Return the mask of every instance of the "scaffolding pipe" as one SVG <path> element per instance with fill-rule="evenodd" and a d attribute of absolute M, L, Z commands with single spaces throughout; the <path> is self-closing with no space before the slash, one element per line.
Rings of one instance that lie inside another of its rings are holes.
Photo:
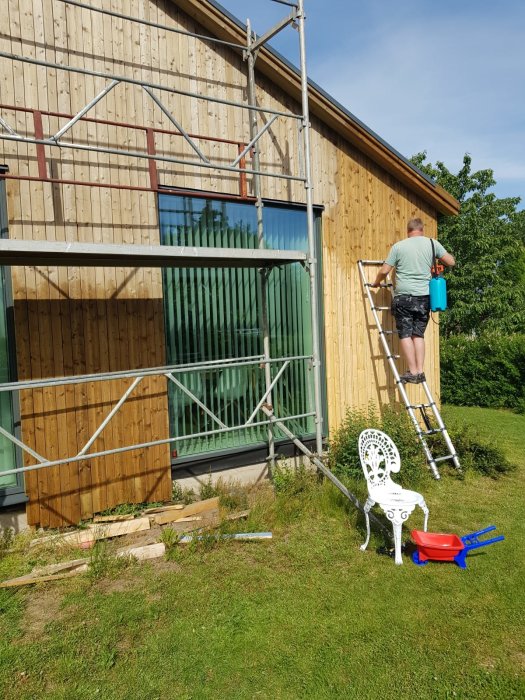
<path fill-rule="evenodd" d="M 235 160 L 230 164 L 234 167 L 237 166 L 241 159 L 245 157 L 248 153 L 255 145 L 265 132 L 271 127 L 278 117 L 275 114 L 261 129 L 251 140 L 249 144 L 240 152 Z"/>
<path fill-rule="evenodd" d="M 55 134 L 50 138 L 54 141 L 58 143 L 58 140 L 76 123 L 88 112 L 115 87 L 119 84 L 119 80 L 112 80 L 102 91 L 89 102 L 67 123 Z"/>
<path fill-rule="evenodd" d="M 304 0 L 298 0 L 298 12 L 297 16 L 299 31 L 301 83 L 302 100 L 305 183 L 307 206 L 308 252 L 308 264 L 310 279 L 310 283 L 312 331 L 312 346 L 314 382 L 314 403 L 316 430 L 316 447 L 318 455 L 323 455 L 323 431 L 320 354 L 319 329 L 319 314 L 316 248 L 313 208 L 311 166 L 310 131 L 308 92 L 308 82 L 306 62 Z"/>
<path fill-rule="evenodd" d="M 234 172 L 240 175 L 262 175 L 269 177 L 287 180 L 303 182 L 304 178 L 279 173 L 267 172 L 259 172 L 252 170 L 217 164 L 210 164 L 198 161 L 193 161 L 154 154 L 149 154 L 145 152 L 128 151 L 114 148 L 93 146 L 71 142 L 55 141 L 52 139 L 40 139 L 28 137 L 15 136 L 8 134 L 0 134 L 0 139 L 25 143 L 78 150 L 137 158 L 141 159 L 165 162 L 194 167 L 198 167 L 221 171 Z"/>
<path fill-rule="evenodd" d="M 275 36 L 281 31 L 295 21 L 297 15 L 297 11 L 295 8 L 288 17 L 284 18 L 264 34 L 251 43 L 250 50 L 254 53 L 262 46 Z"/>
<path fill-rule="evenodd" d="M 204 155 L 190 136 L 178 121 L 165 106 L 159 98 L 153 93 L 152 89 L 144 85 L 143 88 L 151 98 L 157 105 L 173 125 L 178 129 L 180 133 L 190 146 L 197 154 L 202 161 L 206 163 L 210 163 L 209 159 Z"/>
<path fill-rule="evenodd" d="M 142 381 L 143 377 L 137 377 L 128 388 L 99 426 L 81 450 L 79 451 L 78 456 L 85 455 L 88 450 L 119 410 L 137 386 Z"/>
<path fill-rule="evenodd" d="M 107 9 L 99 8 L 79 2 L 76 0 L 57 0 L 60 2 L 83 9 L 132 22 L 186 36 L 218 44 L 243 51 L 245 47 L 243 45 L 213 37 L 190 32 L 173 27 L 171 27 L 139 18 L 115 12 Z M 282 0 L 272 0 L 275 2 L 282 2 Z M 291 4 L 286 1 L 281 4 Z"/>
<path fill-rule="evenodd" d="M 262 356 L 251 356 L 244 358 L 230 358 L 223 360 L 208 361 L 181 365 L 174 365 L 136 370 L 129 370 L 82 375 L 77 375 L 66 377 L 60 377 L 13 382 L 0 384 L 0 392 L 28 390 L 74 384 L 111 380 L 117 380 L 160 375 L 165 376 L 167 372 L 176 373 L 225 369 L 235 367 L 258 365 L 265 363 L 275 363 L 308 360 L 312 359 L 310 355 L 296 356 L 283 357 L 265 360 Z"/>
<path fill-rule="evenodd" d="M 267 107 L 250 106 L 242 103 L 183 90 L 133 78 L 106 73 L 83 68 L 68 66 L 38 59 L 0 51 L 0 58 L 5 58 L 11 60 L 68 72 L 78 73 L 84 75 L 106 79 L 111 79 L 116 81 L 149 88 L 193 98 L 248 110 L 252 109 L 265 114 L 273 114 L 280 116 L 301 120 L 303 115 L 294 114 L 290 112 L 284 112 Z"/>
<path fill-rule="evenodd" d="M 113 454 L 117 454 L 161 445 L 165 445 L 184 440 L 206 437 L 223 433 L 246 429 L 245 424 L 240 426 L 226 427 L 204 432 L 147 442 L 102 451 L 80 456 L 76 456 L 52 461 L 46 461 L 40 464 L 32 465 L 9 470 L 1 471 L 2 477 L 14 474 L 37 470 L 45 468 L 97 458 Z M 283 417 L 279 420 L 288 422 L 290 421 L 299 420 L 313 416 L 314 412 L 308 412 L 291 416 Z M 253 423 L 248 427 L 259 427 L 269 425 L 273 422 L 266 420 Z M 6 437 L 16 444 L 18 444 L 15 437 L 0 428 L 0 432 L 5 433 Z M 20 447 L 31 454 L 33 453 L 26 445 L 20 443 Z M 36 452 L 33 456 L 40 459 Z"/>
<path fill-rule="evenodd" d="M 174 377 L 172 373 L 167 373 L 165 376 L 179 388 L 189 397 L 206 413 L 218 424 L 223 428 L 227 427 L 207 406 L 196 397 L 194 393 L 189 390 L 185 385 Z"/>
<path fill-rule="evenodd" d="M 260 172 L 260 159 L 257 135 L 258 133 L 257 112 L 254 108 L 256 104 L 255 64 L 256 54 L 252 49 L 253 37 L 250 20 L 247 19 L 247 50 L 245 55 L 248 68 L 248 78 L 247 91 L 248 105 L 252 108 L 249 113 L 251 140 L 254 148 L 252 157 L 254 170 Z M 263 341 L 263 357 L 267 361 L 271 355 L 267 295 L 267 289 L 268 275 L 267 270 L 260 268 L 258 281 L 260 298 L 260 319 Z M 256 200 L 257 231 L 258 245 L 259 249 L 265 249 L 262 194 L 260 177 L 257 173 L 253 178 L 253 187 Z M 275 463 L 275 437 L 271 423 L 268 428 L 268 462 L 271 473 L 274 469 Z M 269 364 L 265 364 L 265 381 L 267 401 L 272 405 L 272 386 L 271 369 Z"/>

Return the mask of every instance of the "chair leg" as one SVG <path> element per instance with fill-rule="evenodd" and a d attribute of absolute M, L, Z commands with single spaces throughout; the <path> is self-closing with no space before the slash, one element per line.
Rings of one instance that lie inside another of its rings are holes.
<path fill-rule="evenodd" d="M 370 529 L 369 512 L 374 503 L 368 499 L 367 500 L 364 507 L 365 522 L 366 520 L 367 535 L 366 540 L 364 544 L 360 546 L 361 551 L 365 551 L 368 545 L 370 537 Z"/>
<path fill-rule="evenodd" d="M 401 565 L 403 563 L 401 553 L 401 542 L 402 528 L 402 524 L 393 522 L 394 541 L 395 553 L 395 564 Z"/>
<path fill-rule="evenodd" d="M 429 514 L 429 510 L 424 500 L 420 503 L 420 506 L 424 513 L 424 532 L 428 531 L 427 530 L 428 520 Z"/>

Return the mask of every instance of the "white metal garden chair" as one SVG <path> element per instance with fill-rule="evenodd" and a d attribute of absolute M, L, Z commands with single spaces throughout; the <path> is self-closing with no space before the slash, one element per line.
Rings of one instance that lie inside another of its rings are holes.
<path fill-rule="evenodd" d="M 361 550 L 366 550 L 370 537 L 369 511 L 377 502 L 393 525 L 396 564 L 402 564 L 401 549 L 401 537 L 402 525 L 408 518 L 416 506 L 420 507 L 424 514 L 424 531 L 427 530 L 428 517 L 429 511 L 422 495 L 414 491 L 408 490 L 393 482 L 390 476 L 391 472 L 398 473 L 401 465 L 399 453 L 396 446 L 389 436 L 379 430 L 367 429 L 360 434 L 358 442 L 361 463 L 366 480 L 369 494 L 364 509 L 367 531 L 367 537 L 365 543 L 361 546 Z"/>

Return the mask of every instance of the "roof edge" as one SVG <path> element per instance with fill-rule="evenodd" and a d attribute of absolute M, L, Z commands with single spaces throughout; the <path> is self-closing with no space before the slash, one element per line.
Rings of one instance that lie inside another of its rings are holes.
<path fill-rule="evenodd" d="M 310 112 L 317 117 L 388 172 L 399 180 L 442 214 L 454 215 L 459 212 L 460 205 L 457 200 L 418 168 L 312 80 L 308 79 Z M 172 0 L 179 8 L 219 38 L 244 44 L 246 35 L 246 26 L 215 0 Z M 300 100 L 300 74 L 299 69 L 273 48 L 266 45 L 260 49 L 257 61 L 257 69 L 273 82 L 285 90 L 292 97 Z"/>

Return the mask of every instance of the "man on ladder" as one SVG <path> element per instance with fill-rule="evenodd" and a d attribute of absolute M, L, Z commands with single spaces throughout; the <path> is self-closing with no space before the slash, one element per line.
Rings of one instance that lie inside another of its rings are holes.
<path fill-rule="evenodd" d="M 396 280 L 392 308 L 400 341 L 401 350 L 408 364 L 408 371 L 399 378 L 404 383 L 420 383 L 425 381 L 423 367 L 425 355 L 424 333 L 428 324 L 430 308 L 429 293 L 429 284 L 431 277 L 431 269 L 434 263 L 431 240 L 425 237 L 423 221 L 419 218 L 412 218 L 407 225 L 407 238 L 394 244 L 370 287 L 379 287 L 394 267 L 396 271 Z M 455 259 L 436 239 L 434 243 L 435 255 L 443 264 L 450 267 L 455 265 Z"/>

